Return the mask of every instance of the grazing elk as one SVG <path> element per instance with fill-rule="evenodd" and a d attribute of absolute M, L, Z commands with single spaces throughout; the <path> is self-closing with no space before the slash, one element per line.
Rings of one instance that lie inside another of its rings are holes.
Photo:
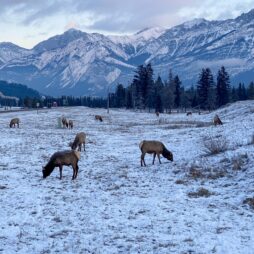
<path fill-rule="evenodd" d="M 97 120 L 101 122 L 103 121 L 102 116 L 99 115 L 95 115 L 95 120 Z"/>
<path fill-rule="evenodd" d="M 16 124 L 19 129 L 19 127 L 20 119 L 18 118 L 13 118 L 12 120 L 11 118 L 10 125 L 9 124 L 10 128 L 16 127 Z"/>
<path fill-rule="evenodd" d="M 145 155 L 146 153 L 153 154 L 153 165 L 154 165 L 156 154 L 161 165 L 160 154 L 164 157 L 171 161 L 173 161 L 173 156 L 172 152 L 169 151 L 162 142 L 158 141 L 149 141 L 143 140 L 139 145 L 139 147 L 141 151 L 141 166 L 146 166 L 145 159 L 144 161 Z"/>
<path fill-rule="evenodd" d="M 187 112 L 186 114 L 187 116 L 191 116 L 192 114 L 192 112 Z"/>
<path fill-rule="evenodd" d="M 68 123 L 69 129 L 73 129 L 73 121 L 71 120 L 70 119 Z"/>
<path fill-rule="evenodd" d="M 68 127 L 68 120 L 64 117 L 62 117 L 62 123 L 63 127 L 69 128 Z"/>
<path fill-rule="evenodd" d="M 75 136 L 74 142 L 70 142 L 69 145 L 72 149 L 72 150 L 76 150 L 78 147 L 78 151 L 81 151 L 82 146 L 82 144 L 85 152 L 85 148 L 86 134 L 83 132 L 79 132 L 81 133 L 77 133 L 76 138 Z"/>
<path fill-rule="evenodd" d="M 77 176 L 79 167 L 78 166 L 78 162 L 80 159 L 80 154 L 78 151 L 74 151 L 70 150 L 72 151 L 62 151 L 54 153 L 51 157 L 49 161 L 43 169 L 42 171 L 43 175 L 43 178 L 45 178 L 50 175 L 53 171 L 55 167 L 59 167 L 60 173 L 60 179 L 62 179 L 62 170 L 63 166 L 69 166 L 71 165 L 73 169 L 73 173 L 72 180 L 74 180 Z"/>
<path fill-rule="evenodd" d="M 159 112 L 158 112 L 155 113 L 158 118 L 160 114 Z"/>
<path fill-rule="evenodd" d="M 222 121 L 221 120 L 217 114 L 216 114 L 213 120 L 215 126 L 219 125 L 223 125 Z"/>

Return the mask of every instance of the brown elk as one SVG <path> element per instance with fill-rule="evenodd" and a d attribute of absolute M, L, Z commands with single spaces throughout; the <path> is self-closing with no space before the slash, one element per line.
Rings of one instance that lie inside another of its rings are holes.
<path fill-rule="evenodd" d="M 78 166 L 78 162 L 80 159 L 80 154 L 78 151 L 74 151 L 70 150 L 72 151 L 62 151 L 54 153 L 51 157 L 49 161 L 43 169 L 42 171 L 43 175 L 43 178 L 45 178 L 50 175 L 53 171 L 55 167 L 59 167 L 60 173 L 60 179 L 62 179 L 62 172 L 63 166 L 69 166 L 71 165 L 73 169 L 73 173 L 72 180 L 74 180 L 77 176 L 79 167 Z"/>
<path fill-rule="evenodd" d="M 160 114 L 159 112 L 158 112 L 155 113 L 158 118 Z"/>
<path fill-rule="evenodd" d="M 69 129 L 73 129 L 73 122 L 74 121 L 70 120 L 68 122 Z"/>
<path fill-rule="evenodd" d="M 186 114 L 187 116 L 191 116 L 192 114 L 192 112 L 187 112 Z"/>
<path fill-rule="evenodd" d="M 217 114 L 214 116 L 214 117 L 213 121 L 215 126 L 219 125 L 223 125 L 222 121 L 221 120 Z"/>
<path fill-rule="evenodd" d="M 101 122 L 103 121 L 102 116 L 99 115 L 95 115 L 95 120 L 97 120 Z"/>
<path fill-rule="evenodd" d="M 62 123 L 63 127 L 69 128 L 68 127 L 68 120 L 64 117 L 62 117 Z"/>
<path fill-rule="evenodd" d="M 13 118 L 12 120 L 11 118 L 10 125 L 9 123 L 10 128 L 16 127 L 16 124 L 19 129 L 19 127 L 20 119 L 18 118 Z"/>
<path fill-rule="evenodd" d="M 162 142 L 158 141 L 151 141 L 143 140 L 139 145 L 139 147 L 141 151 L 141 166 L 146 166 L 145 159 L 144 161 L 145 155 L 146 153 L 151 154 L 153 154 L 153 165 L 154 165 L 156 154 L 161 165 L 160 154 L 164 157 L 171 161 L 173 161 L 173 156 L 172 152 L 169 151 Z"/>
<path fill-rule="evenodd" d="M 74 142 L 70 142 L 69 145 L 72 149 L 72 150 L 76 150 L 78 147 L 78 151 L 81 151 L 82 146 L 82 144 L 85 152 L 85 148 L 86 134 L 83 132 L 79 132 L 81 133 L 77 133 L 76 138 L 75 136 Z"/>

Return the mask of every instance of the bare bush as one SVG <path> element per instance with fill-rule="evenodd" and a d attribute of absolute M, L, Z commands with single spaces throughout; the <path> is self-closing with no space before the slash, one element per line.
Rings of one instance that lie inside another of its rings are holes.
<path fill-rule="evenodd" d="M 248 162 L 248 157 L 247 153 L 243 153 L 245 154 L 239 154 L 233 157 L 231 160 L 233 170 L 241 170 L 244 165 Z"/>
<path fill-rule="evenodd" d="M 208 136 L 210 137 L 205 137 L 203 141 L 204 149 L 205 153 L 208 155 L 213 155 L 221 153 L 226 151 L 229 149 L 228 140 L 224 137 L 222 136 L 212 137 Z"/>
<path fill-rule="evenodd" d="M 254 198 L 246 198 L 243 202 L 243 204 L 248 204 L 253 210 L 254 208 Z"/>
<path fill-rule="evenodd" d="M 208 190 L 204 188 L 199 188 L 201 189 L 197 189 L 199 190 L 195 192 L 190 192 L 189 191 L 188 196 L 192 198 L 204 197 L 208 197 L 214 194 L 212 193 Z"/>

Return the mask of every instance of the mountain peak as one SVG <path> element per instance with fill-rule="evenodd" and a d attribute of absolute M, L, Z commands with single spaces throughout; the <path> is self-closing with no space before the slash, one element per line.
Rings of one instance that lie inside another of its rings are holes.
<path fill-rule="evenodd" d="M 208 21 L 206 19 L 202 18 L 195 18 L 195 19 L 188 21 L 184 22 L 182 25 L 186 28 L 190 29 L 194 27 L 194 26 L 198 26 L 203 23 L 207 23 Z"/>

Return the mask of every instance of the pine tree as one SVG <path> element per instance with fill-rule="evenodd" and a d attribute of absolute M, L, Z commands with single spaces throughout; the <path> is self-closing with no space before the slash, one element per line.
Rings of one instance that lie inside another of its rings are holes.
<path fill-rule="evenodd" d="M 254 83 L 252 82 L 251 82 L 248 87 L 247 91 L 248 99 L 253 100 L 254 98 Z"/>
<path fill-rule="evenodd" d="M 176 108 L 179 108 L 181 104 L 181 82 L 178 75 L 176 75 L 174 79 L 175 89 L 174 93 L 175 97 L 174 100 L 174 104 Z"/>
<path fill-rule="evenodd" d="M 150 63 L 146 66 L 145 71 L 146 71 L 145 74 L 145 106 L 149 109 L 149 113 L 151 109 L 154 108 L 155 102 L 155 89 L 153 77 L 153 70 L 151 65 Z"/>
<path fill-rule="evenodd" d="M 202 109 L 207 109 L 211 110 L 211 109 L 215 108 L 215 97 L 214 82 L 212 73 L 210 69 L 208 68 L 204 69 L 203 68 L 200 74 L 197 87 L 197 91 L 199 104 Z"/>
<path fill-rule="evenodd" d="M 229 102 L 230 84 L 229 74 L 226 71 L 224 66 L 222 66 L 220 70 L 218 72 L 217 78 L 216 95 L 217 106 L 220 107 L 228 103 Z"/>
<path fill-rule="evenodd" d="M 234 102 L 238 101 L 238 95 L 236 90 L 234 86 L 231 91 L 231 101 Z"/>
<path fill-rule="evenodd" d="M 119 108 L 123 107 L 125 103 L 125 89 L 122 84 L 118 84 L 116 90 L 116 104 L 115 106 Z"/>

